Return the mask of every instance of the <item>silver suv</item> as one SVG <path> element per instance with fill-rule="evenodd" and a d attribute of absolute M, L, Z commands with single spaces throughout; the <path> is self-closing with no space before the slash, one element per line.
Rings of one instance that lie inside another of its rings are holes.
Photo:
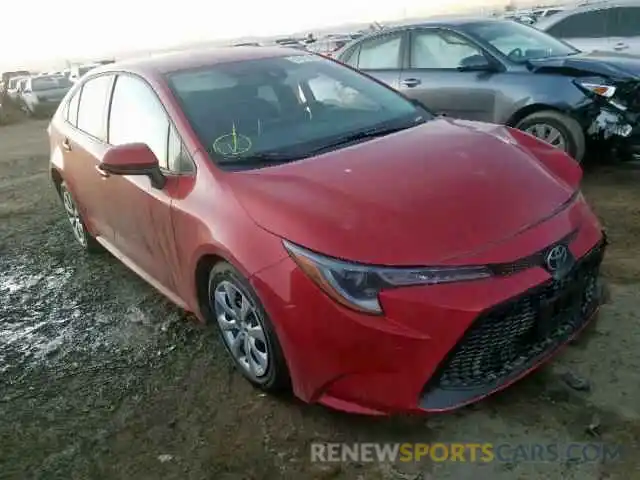
<path fill-rule="evenodd" d="M 613 0 L 594 3 L 558 13 L 549 18 L 540 21 L 535 27 L 565 41 L 585 52 L 595 51 L 618 52 L 636 55 L 640 55 L 640 0 Z"/>

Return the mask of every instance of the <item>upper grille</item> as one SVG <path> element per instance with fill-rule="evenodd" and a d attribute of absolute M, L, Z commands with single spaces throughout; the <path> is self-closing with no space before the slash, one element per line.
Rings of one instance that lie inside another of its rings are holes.
<path fill-rule="evenodd" d="M 598 306 L 598 275 L 604 252 L 605 243 L 601 242 L 579 261 L 568 275 L 561 279 L 553 279 L 529 292 L 483 314 L 476 320 L 440 367 L 430 387 L 444 389 L 460 389 L 480 387 L 495 383 L 529 367 L 533 360 L 567 341 L 573 333 L 580 329 Z"/>

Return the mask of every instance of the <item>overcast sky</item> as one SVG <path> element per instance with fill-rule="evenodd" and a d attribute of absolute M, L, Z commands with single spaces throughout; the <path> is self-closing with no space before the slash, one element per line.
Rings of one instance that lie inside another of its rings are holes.
<path fill-rule="evenodd" d="M 235 38 L 246 36 L 266 36 L 347 23 L 392 20 L 403 17 L 436 14 L 459 9 L 506 2 L 499 0 L 223 0 L 180 0 L 176 1 L 114 0 L 95 2 L 88 0 L 31 0 L 23 4 L 12 2 L 13 7 L 0 23 L 0 40 L 2 44 L 1 67 L 27 65 L 51 59 L 96 56 L 115 51 L 162 48 L 193 41 Z"/>

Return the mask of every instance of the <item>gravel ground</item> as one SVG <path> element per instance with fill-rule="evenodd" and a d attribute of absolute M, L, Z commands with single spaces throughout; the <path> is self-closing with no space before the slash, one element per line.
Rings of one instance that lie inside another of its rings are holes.
<path fill-rule="evenodd" d="M 177 309 L 108 254 L 87 257 L 77 248 L 47 174 L 47 143 L 44 122 L 31 122 L 0 128 L 0 479 L 267 479 L 272 478 L 393 479 L 442 478 L 469 479 L 640 479 L 640 401 L 640 256 L 636 247 L 640 232 L 640 170 L 600 168 L 587 173 L 584 190 L 608 229 L 612 244 L 603 268 L 612 288 L 612 299 L 596 322 L 552 363 L 510 389 L 474 406 L 450 414 L 422 417 L 369 418 L 344 415 L 316 406 L 302 405 L 292 399 L 262 396 L 236 374 L 212 331 L 198 325 L 192 317 Z M 622 446 L 622 456 L 615 461 L 557 462 L 429 463 L 388 465 L 372 463 L 329 465 L 310 462 L 310 443 L 314 441 L 340 441 L 544 443 L 603 442 Z M 567 371 L 589 380 L 589 391 L 577 391 L 566 384 Z"/>

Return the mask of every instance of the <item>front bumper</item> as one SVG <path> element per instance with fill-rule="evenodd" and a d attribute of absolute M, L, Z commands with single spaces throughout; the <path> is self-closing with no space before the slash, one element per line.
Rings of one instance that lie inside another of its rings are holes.
<path fill-rule="evenodd" d="M 295 394 L 303 400 L 355 413 L 381 414 L 451 410 L 475 401 L 516 381 L 549 357 L 576 334 L 596 312 L 600 302 L 597 286 L 598 271 L 604 249 L 600 225 L 581 199 L 556 217 L 519 235 L 504 245 L 497 245 L 465 261 L 481 264 L 510 261 L 519 268 L 487 280 L 463 283 L 401 288 L 382 292 L 380 298 L 384 311 L 384 317 L 364 315 L 342 307 L 328 297 L 288 258 L 254 276 L 251 280 L 273 322 L 287 360 Z M 566 237 L 569 249 L 578 262 L 569 275 L 562 280 L 555 280 L 540 266 L 520 265 L 512 259 L 532 258 L 528 253 L 540 251 Z M 561 305 L 553 299 L 578 281 L 582 282 L 571 297 L 580 301 Z M 544 316 L 546 329 L 541 335 L 541 303 L 544 299 L 553 313 Z"/>
<path fill-rule="evenodd" d="M 450 353 L 427 384 L 420 400 L 420 406 L 426 410 L 445 410 L 457 405 L 462 405 L 484 397 L 521 377 L 541 363 L 582 330 L 595 314 L 603 300 L 603 287 L 599 279 L 599 270 L 603 257 L 606 243 L 603 239 L 578 261 L 570 273 L 560 279 L 553 279 L 481 314 Z"/>

